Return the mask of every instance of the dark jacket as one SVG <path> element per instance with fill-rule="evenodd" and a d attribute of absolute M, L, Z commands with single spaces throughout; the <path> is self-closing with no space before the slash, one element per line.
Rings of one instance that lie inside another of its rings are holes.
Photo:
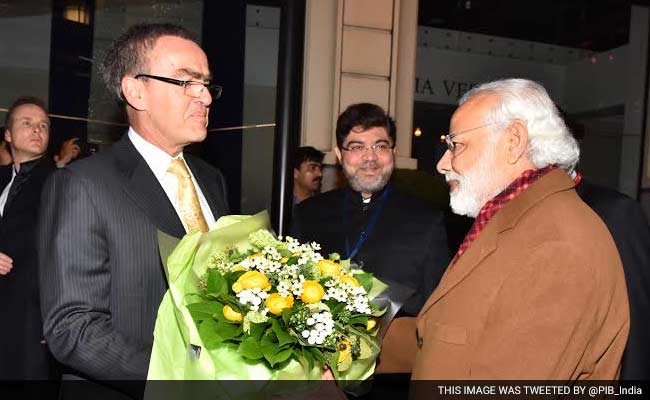
<path fill-rule="evenodd" d="M 159 305 L 167 287 L 158 247 L 158 230 L 179 238 L 185 234 L 183 226 L 171 203 L 150 168 L 125 134 L 122 139 L 109 149 L 56 172 L 45 185 L 44 194 L 51 198 L 42 208 L 39 227 L 40 241 L 40 279 L 45 335 L 55 357 L 81 375 L 96 380 L 142 380 L 146 378 L 153 339 L 153 331 Z M 202 161 L 186 154 L 185 158 L 216 219 L 227 213 L 225 186 L 221 173 Z"/>
<path fill-rule="evenodd" d="M 442 213 L 433 210 L 421 201 L 393 189 L 389 194 L 377 222 L 353 260 L 361 265 L 365 271 L 374 273 L 378 278 L 394 281 L 416 290 L 416 294 L 404 304 L 403 313 L 407 315 L 416 315 L 430 294 L 436 287 L 449 261 L 446 236 Z M 297 206 L 295 214 L 292 218 L 292 234 L 302 241 L 315 241 L 321 245 L 323 254 L 338 252 L 343 258 L 347 257 L 345 242 L 347 236 L 350 243 L 350 248 L 354 248 L 360 233 L 368 223 L 379 202 L 383 191 L 374 195 L 370 204 L 364 206 L 359 193 L 348 188 L 330 191 L 304 201 Z M 346 224 L 343 213 L 346 194 L 348 199 L 348 216 Z"/>
<path fill-rule="evenodd" d="M 628 293 L 630 313 L 630 330 L 629 337 L 623 357 L 620 379 L 629 380 L 650 380 L 650 228 L 647 220 L 638 202 L 612 189 L 596 185 L 583 180 L 576 188 L 579 195 L 600 217 L 604 221 L 614 240 L 622 261 Z"/>
<path fill-rule="evenodd" d="M 39 302 L 38 281 L 38 268 L 36 227 L 41 199 L 41 191 L 45 180 L 55 168 L 53 161 L 47 156 L 37 160 L 23 164 L 12 186 L 13 192 L 5 206 L 3 215 L 0 219 L 0 251 L 13 259 L 13 268 L 6 276 L 0 276 L 0 318 L 3 322 L 0 331 L 0 379 L 48 379 L 50 373 L 48 363 L 48 354 L 46 345 L 42 343 L 43 337 Z M 11 181 L 13 165 L 0 167 L 0 193 Z"/>

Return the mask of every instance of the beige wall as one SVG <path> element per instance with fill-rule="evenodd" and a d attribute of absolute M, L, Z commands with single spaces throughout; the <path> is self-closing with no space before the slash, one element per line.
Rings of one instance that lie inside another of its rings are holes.
<path fill-rule="evenodd" d="M 404 168 L 416 168 L 416 160 L 411 158 L 411 141 L 417 25 L 417 0 L 307 0 L 303 88 L 303 114 L 301 144 L 313 146 L 327 153 L 325 163 L 335 164 L 332 150 L 336 144 L 334 134 L 336 118 L 348 105 L 359 102 L 369 102 L 378 104 L 385 108 L 397 123 L 397 166 Z"/>

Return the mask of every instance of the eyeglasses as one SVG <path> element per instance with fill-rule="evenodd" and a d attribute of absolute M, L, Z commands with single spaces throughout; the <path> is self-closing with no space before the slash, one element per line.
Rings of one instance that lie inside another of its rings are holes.
<path fill-rule="evenodd" d="M 357 144 L 352 145 L 347 147 L 341 146 L 340 148 L 345 151 L 347 151 L 355 155 L 363 154 L 368 150 L 372 149 L 374 151 L 378 154 L 385 154 L 394 148 L 394 145 L 390 145 L 385 143 L 379 143 L 368 146 Z"/>
<path fill-rule="evenodd" d="M 454 137 L 458 136 L 458 135 L 462 134 L 476 130 L 489 126 L 496 124 L 498 122 L 492 122 L 487 124 L 486 124 L 472 128 L 461 131 L 453 132 L 445 135 L 444 139 L 448 149 L 452 154 L 456 151 L 457 143 L 453 141 Z"/>
<path fill-rule="evenodd" d="M 153 75 L 145 74 L 139 74 L 134 77 L 137 78 L 148 78 L 183 87 L 185 95 L 196 98 L 200 97 L 206 87 L 211 96 L 215 100 L 220 98 L 223 89 L 220 85 L 190 80 L 181 80 Z"/>

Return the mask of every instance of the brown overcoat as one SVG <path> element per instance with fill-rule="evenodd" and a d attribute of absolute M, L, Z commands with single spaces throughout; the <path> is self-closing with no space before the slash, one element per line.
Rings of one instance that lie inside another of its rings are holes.
<path fill-rule="evenodd" d="M 413 380 L 472 379 L 544 379 L 563 380 L 592 379 L 607 380 L 617 378 L 629 328 L 629 312 L 625 281 L 620 259 L 608 230 L 594 212 L 580 200 L 573 188 L 575 183 L 561 170 L 556 170 L 543 177 L 506 205 L 492 219 L 456 264 L 449 267 L 437 288 L 427 301 L 418 317 L 394 321 L 385 338 L 378 372 L 412 372 Z"/>

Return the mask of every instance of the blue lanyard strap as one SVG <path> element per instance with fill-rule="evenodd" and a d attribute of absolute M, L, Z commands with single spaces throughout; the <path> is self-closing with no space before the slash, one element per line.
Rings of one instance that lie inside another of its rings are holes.
<path fill-rule="evenodd" d="M 343 227 L 345 234 L 345 249 L 347 257 L 345 258 L 352 259 L 357 254 L 377 223 L 384 207 L 389 194 L 392 188 L 389 183 L 380 197 L 368 223 L 361 232 L 355 244 L 354 248 L 350 251 L 350 244 L 348 228 L 349 218 L 349 191 L 345 191 L 343 202 Z"/>

